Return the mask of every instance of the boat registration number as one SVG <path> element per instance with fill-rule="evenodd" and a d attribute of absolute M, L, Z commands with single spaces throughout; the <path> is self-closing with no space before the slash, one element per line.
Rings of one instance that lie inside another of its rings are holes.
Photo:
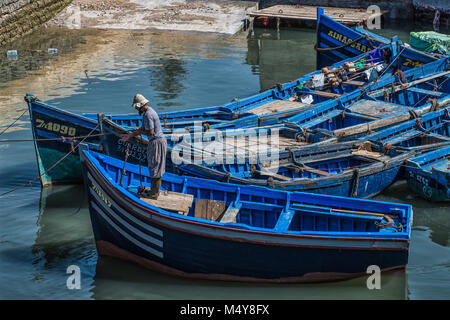
<path fill-rule="evenodd" d="M 36 119 L 36 127 L 42 129 L 49 131 L 55 132 L 63 135 L 74 136 L 75 136 L 76 132 L 76 130 L 74 127 L 70 127 L 66 125 L 63 125 L 59 123 L 55 122 L 45 122 L 44 120 L 40 119 Z"/>
<path fill-rule="evenodd" d="M 425 186 L 429 186 L 429 179 L 426 178 L 420 175 L 413 173 L 415 172 L 410 172 L 410 178 L 417 180 L 420 183 Z"/>

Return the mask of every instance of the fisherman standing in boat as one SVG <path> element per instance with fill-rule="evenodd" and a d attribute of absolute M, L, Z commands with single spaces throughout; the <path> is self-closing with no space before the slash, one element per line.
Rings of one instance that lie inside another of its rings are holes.
<path fill-rule="evenodd" d="M 142 94 L 136 94 L 133 100 L 132 106 L 143 116 L 142 125 L 140 128 L 136 128 L 133 132 L 126 135 L 122 135 L 121 141 L 125 142 L 134 137 L 141 135 L 146 135 L 148 138 L 147 156 L 149 172 L 149 175 L 151 179 L 151 187 L 150 192 L 143 192 L 140 190 L 143 196 L 153 199 L 157 199 L 158 198 L 161 185 L 162 176 L 165 172 L 167 146 L 167 142 L 163 133 L 159 117 L 155 110 L 148 105 L 148 101 Z"/>

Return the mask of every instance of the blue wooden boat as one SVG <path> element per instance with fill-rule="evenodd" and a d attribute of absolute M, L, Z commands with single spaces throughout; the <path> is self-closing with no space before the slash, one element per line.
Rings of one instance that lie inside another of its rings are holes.
<path fill-rule="evenodd" d="M 307 192 L 347 197 L 369 198 L 378 194 L 395 182 L 402 165 L 406 160 L 412 157 L 414 153 L 393 148 L 387 149 L 380 145 L 374 143 L 352 142 L 344 142 L 317 146 L 313 145 L 291 150 L 287 153 L 280 153 L 279 161 L 272 161 L 253 163 L 249 161 L 243 163 L 209 164 L 182 163 L 176 167 L 184 174 L 238 184 L 266 186 L 282 190 Z"/>
<path fill-rule="evenodd" d="M 139 198 L 134 191 L 141 181 L 144 186 L 148 186 L 150 181 L 147 170 L 104 155 L 89 151 L 82 151 L 82 160 L 91 220 L 98 254 L 124 259 L 157 271 L 181 277 L 234 281 L 271 282 L 309 282 L 339 280 L 367 274 L 367 266 L 377 265 L 382 271 L 405 267 L 407 263 L 412 219 L 412 209 L 410 205 L 300 193 L 285 192 L 262 187 L 228 184 L 196 178 L 173 175 L 168 173 L 163 176 L 162 189 L 158 200 Z"/>
<path fill-rule="evenodd" d="M 450 146 L 448 146 L 424 153 L 407 161 L 405 166 L 406 170 L 406 177 L 409 187 L 423 198 L 433 201 L 450 201 Z"/>
<path fill-rule="evenodd" d="M 318 8 L 317 17 L 317 40 L 316 44 L 317 56 L 317 67 L 321 68 L 324 66 L 329 65 L 341 60 L 351 58 L 380 47 L 390 42 L 390 40 L 372 33 L 362 28 L 356 26 L 351 28 L 344 25 L 325 15 L 322 8 Z M 398 60 L 398 65 L 402 68 L 414 67 L 428 63 L 432 59 L 432 55 L 410 48 L 400 45 L 398 50 L 404 53 Z"/>

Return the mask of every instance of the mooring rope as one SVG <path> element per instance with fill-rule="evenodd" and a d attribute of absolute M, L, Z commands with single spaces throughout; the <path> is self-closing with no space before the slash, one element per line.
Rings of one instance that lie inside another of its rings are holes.
<path fill-rule="evenodd" d="M 25 109 L 23 113 L 16 119 L 5 129 L 0 133 L 0 136 L 4 133 L 16 123 L 28 110 L 29 109 Z"/>
<path fill-rule="evenodd" d="M 0 194 L 0 197 L 4 197 L 3 196 L 28 185 L 30 185 L 36 180 L 40 179 L 43 175 L 47 173 L 55 167 L 71 154 L 78 148 L 80 144 L 79 144 L 74 147 L 66 154 L 44 172 L 35 178 L 30 180 L 23 184 L 17 186 L 7 191 Z M 80 143 L 83 143 L 99 126 L 98 124 Z"/>
<path fill-rule="evenodd" d="M 62 140 L 63 141 L 67 140 L 82 139 L 90 137 L 98 137 L 113 134 L 112 132 L 109 133 L 105 133 L 89 135 L 82 136 L 66 137 L 62 136 L 58 138 L 47 138 L 27 139 L 0 139 L 0 143 L 25 142 L 29 142 L 50 141 L 58 141 Z"/>

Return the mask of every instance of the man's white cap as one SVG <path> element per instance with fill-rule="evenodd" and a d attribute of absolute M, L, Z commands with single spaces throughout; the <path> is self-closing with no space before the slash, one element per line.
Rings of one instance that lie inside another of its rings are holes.
<path fill-rule="evenodd" d="M 136 108 L 139 108 L 143 106 L 149 102 L 144 96 L 140 94 L 136 94 L 134 97 L 133 101 L 132 106 Z"/>

